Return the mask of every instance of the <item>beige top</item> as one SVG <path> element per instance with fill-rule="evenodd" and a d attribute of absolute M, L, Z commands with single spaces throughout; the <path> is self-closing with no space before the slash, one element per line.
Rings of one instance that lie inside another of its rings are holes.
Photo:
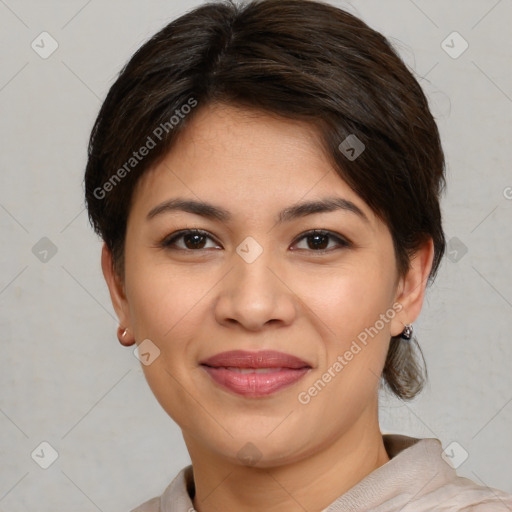
<path fill-rule="evenodd" d="M 469 479 L 457 476 L 456 472 L 441 456 L 443 449 L 440 441 L 436 439 L 420 439 L 394 434 L 384 434 L 383 438 L 390 460 L 375 470 L 320 512 L 491 512 L 512 512 L 512 495 L 496 489 L 479 485 Z M 195 491 L 192 466 L 190 465 L 181 470 L 165 490 L 161 497 L 153 498 L 130 512 L 195 512 L 192 501 Z"/>

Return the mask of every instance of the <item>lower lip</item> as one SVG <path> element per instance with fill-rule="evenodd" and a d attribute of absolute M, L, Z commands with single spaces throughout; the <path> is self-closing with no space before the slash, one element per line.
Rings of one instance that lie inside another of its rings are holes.
<path fill-rule="evenodd" d="M 206 372 L 211 376 L 214 381 L 233 392 L 246 397 L 261 397 L 266 396 L 293 384 L 302 378 L 311 368 L 289 369 L 283 369 L 277 372 L 261 373 L 241 373 L 223 368 L 211 367 L 202 365 Z"/>

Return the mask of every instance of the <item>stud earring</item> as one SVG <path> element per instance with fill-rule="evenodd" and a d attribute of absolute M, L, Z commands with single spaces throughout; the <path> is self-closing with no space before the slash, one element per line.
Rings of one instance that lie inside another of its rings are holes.
<path fill-rule="evenodd" d="M 124 328 L 120 326 L 119 326 L 117 330 L 117 336 L 120 343 L 125 346 L 130 346 L 134 344 L 135 343 L 134 339 L 131 343 L 127 341 L 128 328 Z"/>
<path fill-rule="evenodd" d="M 412 324 L 406 324 L 404 327 L 404 329 L 400 335 L 401 338 L 407 341 L 409 341 L 412 337 L 413 332 L 413 328 Z"/>

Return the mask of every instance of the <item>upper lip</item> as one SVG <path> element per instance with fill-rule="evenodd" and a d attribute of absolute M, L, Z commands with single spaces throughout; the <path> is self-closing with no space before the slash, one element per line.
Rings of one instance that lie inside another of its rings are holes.
<path fill-rule="evenodd" d="M 308 363 L 293 355 L 277 351 L 269 350 L 251 352 L 240 350 L 234 350 L 220 353 L 201 361 L 200 364 L 215 367 L 257 368 L 290 368 L 295 369 L 307 367 L 311 367 Z"/>

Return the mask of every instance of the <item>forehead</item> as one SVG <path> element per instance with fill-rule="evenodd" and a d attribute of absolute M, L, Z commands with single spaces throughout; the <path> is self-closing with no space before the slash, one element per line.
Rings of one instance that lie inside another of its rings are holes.
<path fill-rule="evenodd" d="M 314 125 L 306 122 L 287 119 L 257 110 L 219 104 L 205 106 L 197 111 L 166 156 L 140 180 L 137 192 L 137 202 L 144 201 L 146 209 L 172 197 L 186 197 L 226 206 L 237 204 L 255 215 L 265 213 L 269 208 L 282 210 L 283 206 L 335 196 L 351 201 L 366 215 L 371 224 L 376 220 L 372 211 L 338 174 L 324 152 L 319 133 Z"/>
<path fill-rule="evenodd" d="M 313 124 L 302 121 L 288 119 L 258 110 L 217 103 L 207 105 L 197 111 L 177 141 L 175 146 L 169 155 L 169 162 L 184 158 L 197 160 L 207 158 L 209 165 L 228 170 L 230 165 L 234 165 L 237 176 L 242 171 L 244 162 L 251 175 L 268 174 L 272 171 L 279 171 L 275 178 L 289 174 L 300 160 L 306 159 L 311 166 L 311 173 L 322 173 L 331 168 L 321 148 L 320 135 Z"/>

